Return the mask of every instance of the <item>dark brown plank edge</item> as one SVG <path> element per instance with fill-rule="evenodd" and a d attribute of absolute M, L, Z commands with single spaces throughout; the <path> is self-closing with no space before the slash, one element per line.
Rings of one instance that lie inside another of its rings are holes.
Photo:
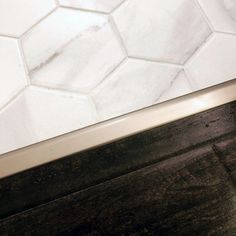
<path fill-rule="evenodd" d="M 157 162 L 185 151 L 201 144 L 209 142 L 236 131 L 236 102 L 228 104 L 178 121 L 173 123 L 144 132 L 128 138 L 87 151 L 72 155 L 72 156 L 15 175 L 5 179 L 0 180 L 0 219 L 58 198 L 94 185 Z"/>
<path fill-rule="evenodd" d="M 213 151 L 211 144 L 193 150 L 186 153 L 144 168 L 70 195 L 0 221 L 0 235 L 22 235 L 136 235 L 156 235 L 160 236 L 187 235 L 195 236 L 204 235 L 236 235 L 236 229 L 236 190 L 227 171 L 222 162 L 228 160 L 228 156 L 220 155 Z M 228 155 L 235 157 L 236 153 L 233 147 Z M 222 147 L 222 142 L 214 146 Z M 224 148 L 220 152 L 228 152 Z M 233 158 L 234 165 L 236 159 Z"/>

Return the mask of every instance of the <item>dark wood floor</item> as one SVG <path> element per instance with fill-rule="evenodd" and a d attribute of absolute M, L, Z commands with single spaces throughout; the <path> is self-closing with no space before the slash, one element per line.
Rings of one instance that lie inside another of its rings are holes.
<path fill-rule="evenodd" d="M 61 160 L 0 180 L 0 235 L 43 235 L 158 235 L 162 236 L 185 235 L 236 235 L 236 102 L 234 102 L 188 118 L 103 146 L 67 157 Z"/>

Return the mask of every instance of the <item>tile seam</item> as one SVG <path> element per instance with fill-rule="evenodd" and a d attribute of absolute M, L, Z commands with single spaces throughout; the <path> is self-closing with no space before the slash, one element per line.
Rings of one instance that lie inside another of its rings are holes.
<path fill-rule="evenodd" d="M 236 33 L 226 32 L 218 30 L 216 30 L 215 32 L 216 36 L 218 34 L 229 35 L 233 37 L 236 37 Z"/>
<path fill-rule="evenodd" d="M 10 99 L 2 106 L 0 110 L 0 115 L 6 108 L 7 110 L 7 107 L 13 103 L 25 90 L 30 86 L 28 85 L 25 86 L 17 91 L 14 95 L 15 96 L 10 97 L 12 98 Z"/>
<path fill-rule="evenodd" d="M 217 34 L 214 32 L 210 34 L 205 40 L 193 53 L 188 59 L 183 66 L 184 66 L 184 68 L 188 67 L 188 66 L 198 54 L 202 51 L 204 47 L 206 47 L 215 36 Z"/>
<path fill-rule="evenodd" d="M 122 1 L 115 7 L 110 11 L 110 14 L 112 14 L 121 7 L 124 3 L 128 1 L 129 0 L 124 0 Z"/>
<path fill-rule="evenodd" d="M 109 22 L 113 32 L 117 40 L 120 45 L 121 48 L 126 56 L 128 56 L 128 50 L 120 32 L 116 23 L 112 15 L 109 15 Z"/>
<path fill-rule="evenodd" d="M 88 93 L 84 93 L 79 91 L 75 91 L 62 88 L 51 87 L 43 84 L 37 83 L 37 84 L 32 83 L 31 86 L 34 87 L 44 90 L 45 90 L 49 91 L 50 89 L 50 92 L 54 93 L 55 92 L 59 92 L 67 94 L 72 94 L 70 95 L 78 96 L 82 95 L 84 96 L 88 96 Z"/>
<path fill-rule="evenodd" d="M 0 32 L 0 38 L 1 38 L 15 39 L 16 40 L 20 38 L 17 36 L 12 35 L 8 34 L 5 34 Z"/>
<path fill-rule="evenodd" d="M 201 13 L 201 14 L 208 25 L 212 32 L 215 32 L 215 29 L 213 25 L 206 12 L 199 1 L 200 0 L 194 0 L 194 1 L 196 5 L 199 9 Z"/>
<path fill-rule="evenodd" d="M 23 63 L 25 73 L 26 81 L 27 85 L 30 85 L 31 83 L 30 77 L 29 74 L 29 69 L 26 62 L 26 58 L 23 50 L 22 43 L 20 39 L 18 39 L 17 42 L 20 55 L 22 63 Z"/>
<path fill-rule="evenodd" d="M 184 69 L 181 69 L 170 82 L 170 86 L 169 84 L 168 88 L 164 89 L 160 94 L 159 97 L 158 95 L 154 102 L 154 104 L 160 103 L 158 101 L 160 100 L 162 96 L 170 90 L 180 74 L 183 70 Z"/>
<path fill-rule="evenodd" d="M 157 64 L 169 66 L 183 69 L 184 67 L 183 65 L 169 62 L 167 62 L 163 60 L 158 60 L 142 57 L 134 56 L 129 55 L 128 58 L 136 60 L 144 61 L 153 63 L 157 63 Z"/>
<path fill-rule="evenodd" d="M 101 11 L 94 10 L 77 7 L 74 7 L 61 4 L 60 3 L 58 7 L 64 9 L 72 10 L 75 11 L 79 11 L 86 12 L 92 14 L 105 15 L 109 15 L 109 13 Z"/>
<path fill-rule="evenodd" d="M 87 94 L 91 95 L 93 94 L 95 90 L 97 90 L 98 87 L 103 83 L 114 73 L 119 69 L 117 68 L 120 68 L 128 59 L 128 57 L 125 57 L 112 71 L 105 76 L 103 80 L 99 81 L 101 82 L 99 83 Z"/>
<path fill-rule="evenodd" d="M 22 39 L 35 27 L 38 25 L 51 15 L 57 10 L 60 8 L 57 6 L 54 7 L 54 8 L 41 18 L 36 22 L 27 30 L 22 34 L 21 34 L 19 38 Z"/>

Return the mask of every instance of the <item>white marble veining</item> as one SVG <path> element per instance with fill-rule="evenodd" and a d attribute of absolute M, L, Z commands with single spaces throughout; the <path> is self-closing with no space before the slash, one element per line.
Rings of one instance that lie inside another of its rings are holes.
<path fill-rule="evenodd" d="M 3 109 L 0 113 L 0 153 L 6 152 L 16 148 L 28 145 L 65 133 L 93 124 L 97 122 L 97 117 L 94 105 L 91 101 L 91 99 L 86 96 L 78 94 L 73 94 L 39 88 L 32 86 L 23 91 L 7 108 Z"/>
<path fill-rule="evenodd" d="M 95 102 L 98 111 L 103 120 L 114 117 L 139 109 L 152 105 L 165 93 L 174 81 L 181 69 L 178 67 L 159 64 L 155 62 L 150 62 L 134 59 L 129 59 L 119 67 L 112 75 L 93 92 L 92 96 Z"/>
<path fill-rule="evenodd" d="M 157 101 L 157 103 L 159 103 L 185 95 L 190 93 L 194 91 L 191 85 L 189 80 L 186 75 L 184 71 L 180 71 L 176 78 L 173 81 L 169 87 L 160 97 Z"/>
<path fill-rule="evenodd" d="M 39 0 L 0 0 L 0 154 L 75 130 L 108 119 L 113 118 L 149 106 L 166 101 L 236 78 L 236 5 L 235 0 Z"/>
<path fill-rule="evenodd" d="M 236 1 L 234 0 L 198 0 L 200 4 L 204 10 L 214 28 L 219 31 L 232 33 L 236 33 Z"/>
<path fill-rule="evenodd" d="M 174 63 L 183 64 L 204 41 L 211 33 L 209 26 L 205 21 L 198 7 L 193 0 L 189 0 L 127 0 L 113 15 L 116 23 L 130 55 L 142 58 L 147 58 L 160 61 L 164 61 Z"/>
<path fill-rule="evenodd" d="M 0 37 L 0 108 L 2 107 L 12 99 L 20 90 L 24 88 L 27 83 L 24 67 L 18 46 L 17 40 L 13 39 L 9 39 L 2 37 Z"/>
<path fill-rule="evenodd" d="M 81 9 L 85 9 L 95 11 L 105 12 L 107 13 L 112 11 L 115 7 L 119 6 L 124 0 L 59 0 L 62 5 L 65 6 L 77 8 Z"/>
<path fill-rule="evenodd" d="M 67 9 L 59 9 L 42 22 L 33 28 L 22 40 L 23 48 L 31 79 L 33 84 L 42 84 L 53 87 L 86 92 L 89 91 L 104 79 L 106 75 L 110 73 L 125 57 L 124 53 L 112 29 L 107 16 Z"/>
<path fill-rule="evenodd" d="M 0 34 L 3 34 L 15 36 L 19 36 L 25 32 L 39 20 L 42 18 L 55 8 L 55 0 L 0 0 Z"/>

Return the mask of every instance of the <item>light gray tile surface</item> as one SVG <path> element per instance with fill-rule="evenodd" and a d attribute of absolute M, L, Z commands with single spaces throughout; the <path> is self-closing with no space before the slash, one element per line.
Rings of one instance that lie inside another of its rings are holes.
<path fill-rule="evenodd" d="M 236 78 L 236 37 L 232 35 L 220 34 L 215 34 L 192 58 L 186 65 L 186 70 L 191 78 L 192 82 L 195 87 L 195 90 L 206 88 L 214 85 L 219 84 L 231 79 Z"/>
<path fill-rule="evenodd" d="M 56 7 L 55 0 L 0 0 L 0 34 L 16 36 L 20 36 L 31 27 Z"/>
<path fill-rule="evenodd" d="M 236 78 L 236 5 L 235 0 L 84 0 L 7 0 L 0 0 L 0 139 L 0 154 L 62 134 L 111 118 L 139 109 L 184 95 L 192 92 Z"/>
<path fill-rule="evenodd" d="M 108 17 L 103 15 L 67 9 L 59 9 L 37 25 L 22 38 L 22 44 L 32 83 L 50 86 L 59 88 L 84 92 L 88 92 L 104 79 L 125 57 L 124 52 L 119 43 L 114 33 L 110 23 Z"/>
<path fill-rule="evenodd" d="M 232 33 L 236 33 L 236 1 L 234 0 L 199 0 L 200 6 L 204 9 L 205 13 L 209 19 L 214 28 L 219 31 Z"/>
<path fill-rule="evenodd" d="M 161 61 L 179 64 L 183 64 L 206 39 L 211 33 L 210 29 L 196 4 L 191 0 L 129 0 L 124 3 L 113 15 L 117 26 L 120 32 L 128 51 L 129 55 Z"/>
<path fill-rule="evenodd" d="M 14 101 L 10 103 L 8 107 L 4 109 L 0 112 L 0 153 L 1 153 L 47 139 L 53 136 L 58 135 L 72 131 L 76 129 L 96 123 L 98 121 L 94 105 L 89 97 L 83 95 L 58 91 L 42 88 L 31 86 L 30 88 L 26 88 Z"/>
<path fill-rule="evenodd" d="M 143 60 L 129 59 L 124 63 L 105 81 L 93 91 L 92 96 L 95 102 L 99 114 L 102 119 L 106 119 L 114 117 L 139 109 L 152 105 L 163 95 L 163 93 L 169 89 L 181 69 L 180 67 L 169 65 L 165 65 L 154 62 L 150 62 Z"/>
<path fill-rule="evenodd" d="M 22 89 L 26 86 L 27 82 L 24 67 L 18 46 L 17 40 L 15 39 L 9 39 L 2 37 L 0 37 L 0 109 L 10 100 Z"/>

